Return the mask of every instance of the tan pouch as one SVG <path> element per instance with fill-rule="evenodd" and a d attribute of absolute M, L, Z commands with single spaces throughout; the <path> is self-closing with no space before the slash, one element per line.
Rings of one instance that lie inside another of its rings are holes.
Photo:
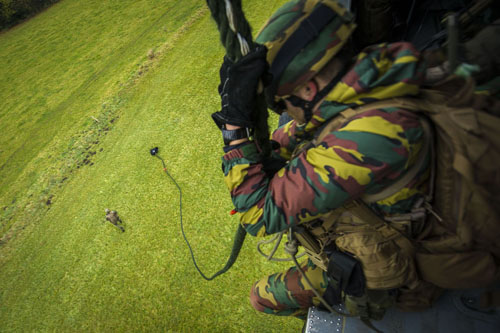
<path fill-rule="evenodd" d="M 465 288 L 477 288 L 487 286 L 494 282 L 497 275 L 497 266 L 491 253 L 480 251 L 471 252 L 442 254 L 436 254 L 416 253 L 416 262 L 421 278 L 442 288 L 454 289 Z"/>
<path fill-rule="evenodd" d="M 366 280 L 366 287 L 370 289 L 389 289 L 398 288 L 405 285 L 413 285 L 418 279 L 413 258 L 400 248 L 397 244 L 397 238 L 404 237 L 395 230 L 392 236 L 384 235 L 377 231 L 370 228 L 365 228 L 356 232 L 343 235 L 336 239 L 336 244 L 340 250 L 353 254 L 361 263 Z"/>

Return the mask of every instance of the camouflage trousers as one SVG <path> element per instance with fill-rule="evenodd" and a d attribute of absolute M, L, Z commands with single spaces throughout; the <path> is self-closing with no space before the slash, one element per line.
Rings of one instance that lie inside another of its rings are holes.
<path fill-rule="evenodd" d="M 320 302 L 307 282 L 295 266 L 283 272 L 271 275 L 256 282 L 251 289 L 250 297 L 250 301 L 253 307 L 257 310 L 265 313 L 283 316 L 295 316 L 305 320 L 309 306 L 318 306 Z M 324 294 L 328 285 L 327 273 L 309 260 L 301 265 L 302 269 L 320 295 Z"/>

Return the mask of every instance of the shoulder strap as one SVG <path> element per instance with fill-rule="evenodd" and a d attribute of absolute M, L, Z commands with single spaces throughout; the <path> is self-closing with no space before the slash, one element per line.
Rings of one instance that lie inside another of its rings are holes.
<path fill-rule="evenodd" d="M 297 149 L 292 153 L 292 158 L 297 156 L 302 152 L 308 149 L 312 146 L 316 146 L 323 140 L 325 136 L 339 128 L 349 120 L 358 115 L 370 110 L 391 107 L 398 107 L 414 111 L 420 110 L 417 102 L 407 98 L 394 98 L 372 103 L 355 108 L 348 108 L 340 113 L 328 122 L 319 127 L 315 133 L 319 132 L 319 134 L 315 136 L 313 140 Z"/>
<path fill-rule="evenodd" d="M 341 112 L 335 117 L 325 126 L 323 128 L 318 136 L 313 141 L 315 145 L 319 144 L 326 135 L 339 128 L 348 121 L 354 117 L 363 113 L 371 110 L 384 108 L 395 107 L 403 108 L 409 110 L 415 111 L 419 109 L 416 102 L 408 98 L 394 98 L 372 103 L 362 106 L 355 108 L 349 108 Z"/>

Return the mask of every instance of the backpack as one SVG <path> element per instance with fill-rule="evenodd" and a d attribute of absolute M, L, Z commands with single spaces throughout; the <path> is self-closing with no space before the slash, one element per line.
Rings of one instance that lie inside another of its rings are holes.
<path fill-rule="evenodd" d="M 424 206 L 428 212 L 426 226 L 416 239 L 410 239 L 370 209 L 367 204 L 386 198 L 402 189 L 416 174 L 421 167 L 428 149 L 424 149 L 414 164 L 403 177 L 379 193 L 368 195 L 345 205 L 342 209 L 350 212 L 366 224 L 346 222 L 353 229 L 334 240 L 339 250 L 354 255 L 361 263 L 366 279 L 367 290 L 388 290 L 403 285 L 410 286 L 400 289 L 395 305 L 404 310 L 421 310 L 431 305 L 441 293 L 441 289 L 486 287 L 499 280 L 500 246 L 500 117 L 496 116 L 500 110 L 500 102 L 485 95 L 476 95 L 474 79 L 451 76 L 445 80 L 427 89 L 421 89 L 419 96 L 393 98 L 346 110 L 326 124 L 317 137 L 302 149 L 319 144 L 324 136 L 341 126 L 353 117 L 374 108 L 398 107 L 407 110 L 420 113 L 427 144 L 432 153 L 431 184 Z M 377 308 L 378 315 L 369 317 L 380 317 L 390 302 L 373 300 L 360 300 L 346 295 L 346 304 L 352 303 L 350 312 L 355 315 L 357 308 Z M 323 251 L 310 246 L 303 239 L 307 233 L 296 233 L 297 237 L 313 261 L 321 262 L 324 257 Z M 330 230 L 314 228 L 307 231 L 318 240 Z M 338 228 L 342 228 L 342 221 L 336 218 Z M 332 226 L 333 220 L 324 224 Z M 397 259 L 393 258 L 393 252 L 397 254 Z M 388 246 L 394 249 L 388 253 Z"/>
<path fill-rule="evenodd" d="M 419 98 L 405 98 L 403 108 L 423 113 L 430 119 L 435 128 L 434 157 L 435 174 L 431 187 L 431 201 L 433 214 L 429 215 L 428 229 L 423 232 L 417 240 L 416 262 L 422 279 L 443 288 L 467 288 L 484 287 L 499 279 L 500 245 L 500 118 L 495 116 L 500 108 L 500 103 L 483 95 L 474 94 L 474 82 L 471 78 L 451 77 L 427 90 L 423 89 Z"/>

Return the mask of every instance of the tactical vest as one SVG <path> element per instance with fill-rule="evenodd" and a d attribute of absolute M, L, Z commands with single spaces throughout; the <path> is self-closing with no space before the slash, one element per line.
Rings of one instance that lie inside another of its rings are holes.
<path fill-rule="evenodd" d="M 313 262 L 325 271 L 331 271 L 335 264 L 335 254 L 331 254 L 332 248 L 348 254 L 360 262 L 365 280 L 366 290 L 397 290 L 396 304 L 404 310 L 420 310 L 430 306 L 440 294 L 442 288 L 464 288 L 485 287 L 499 279 L 500 245 L 500 161 L 500 118 L 493 115 L 500 110 L 500 103 L 487 97 L 474 94 L 474 82 L 470 79 L 451 77 L 427 90 L 422 90 L 418 97 L 395 98 L 374 103 L 355 109 L 347 109 L 329 122 L 315 139 L 302 147 L 301 151 L 311 148 L 320 142 L 323 137 L 357 115 L 369 110 L 392 107 L 418 112 L 434 126 L 432 131 L 426 121 L 422 122 L 429 150 L 421 149 L 424 154 L 430 150 L 433 156 L 430 194 L 409 213 L 394 219 L 383 219 L 367 206 L 366 202 L 375 202 L 391 195 L 402 189 L 416 174 L 421 166 L 423 156 L 419 156 L 413 167 L 397 182 L 375 196 L 366 196 L 345 205 L 314 221 L 302 225 L 296 229 L 295 235 Z M 337 269 L 337 277 L 333 278 L 340 288 L 348 286 L 351 273 Z M 359 297 L 346 296 L 346 304 L 359 304 Z"/>

